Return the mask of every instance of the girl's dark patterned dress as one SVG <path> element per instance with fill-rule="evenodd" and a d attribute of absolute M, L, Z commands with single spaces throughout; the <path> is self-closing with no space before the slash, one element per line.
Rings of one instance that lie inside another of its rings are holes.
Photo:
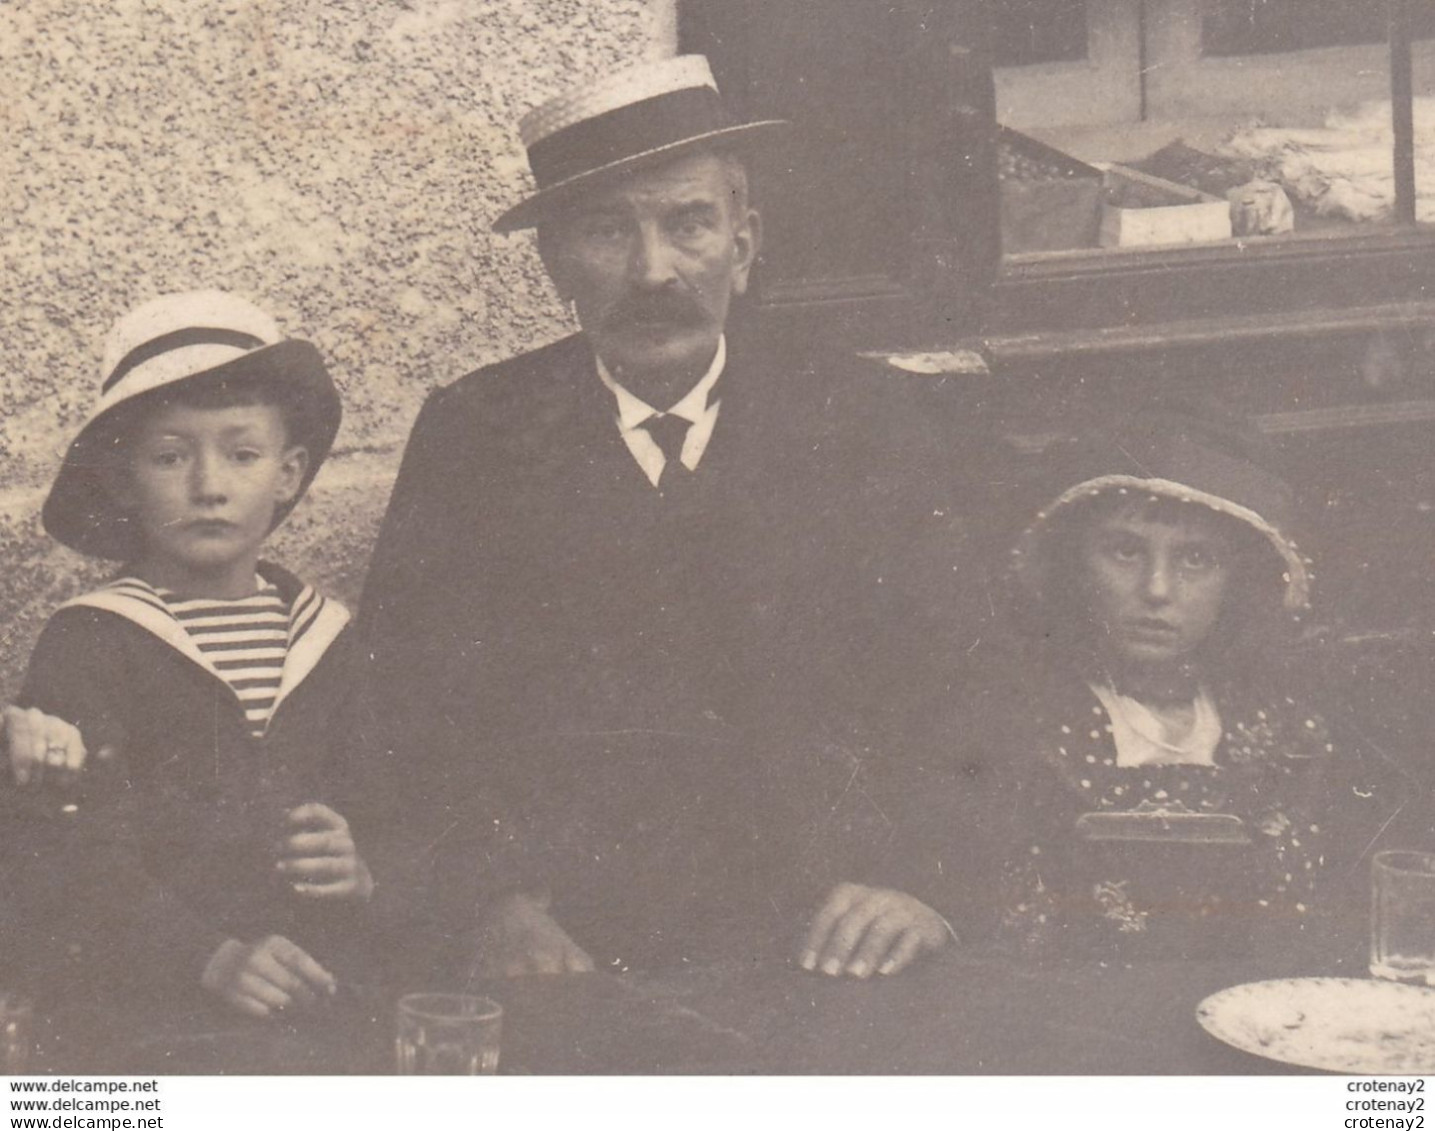
<path fill-rule="evenodd" d="M 963 941 L 1027 957 L 1166 958 L 1233 954 L 1365 914 L 1367 856 L 1383 832 L 1417 826 L 1418 794 L 1401 770 L 1341 739 L 1320 715 L 1293 697 L 1233 681 L 1208 688 L 1222 725 L 1212 764 L 1118 765 L 1112 720 L 1094 691 L 1073 668 L 1036 662 L 1029 656 L 989 670 L 982 686 L 915 730 L 905 777 L 921 786 L 878 801 L 888 821 L 884 872 L 866 878 L 909 891 L 947 916 Z"/>

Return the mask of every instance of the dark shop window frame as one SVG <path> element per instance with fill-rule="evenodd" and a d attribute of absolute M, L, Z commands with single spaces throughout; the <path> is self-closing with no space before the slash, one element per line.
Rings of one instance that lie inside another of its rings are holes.
<path fill-rule="evenodd" d="M 1392 89 L 1396 139 L 1397 226 L 1337 239 L 1258 240 L 1165 249 L 1096 250 L 1030 260 L 1001 258 L 990 47 L 992 0 L 846 0 L 841 6 L 813 5 L 801 0 L 679 0 L 679 48 L 709 54 L 721 85 L 742 106 L 764 82 L 763 70 L 825 66 L 822 44 L 792 39 L 793 13 L 824 11 L 832 36 L 843 36 L 842 13 L 858 12 L 884 23 L 894 37 L 881 64 L 870 66 L 843 95 L 855 104 L 881 104 L 885 116 L 864 123 L 878 137 L 845 139 L 897 162 L 900 207 L 874 206 L 893 220 L 891 248 L 867 269 L 784 274 L 777 259 L 760 279 L 759 303 L 772 310 L 811 317 L 881 345 L 979 342 L 996 358 L 1155 349 L 1163 338 L 1217 341 L 1231 331 L 1278 335 L 1310 332 L 1311 326 L 1378 327 L 1430 316 L 1423 296 L 1435 294 L 1435 231 L 1415 225 L 1410 49 L 1414 0 L 1390 0 Z M 797 227 L 786 238 L 820 245 L 821 222 L 834 223 L 825 199 L 790 199 L 779 219 Z M 791 108 L 768 102 L 759 109 L 802 120 L 800 97 Z"/>

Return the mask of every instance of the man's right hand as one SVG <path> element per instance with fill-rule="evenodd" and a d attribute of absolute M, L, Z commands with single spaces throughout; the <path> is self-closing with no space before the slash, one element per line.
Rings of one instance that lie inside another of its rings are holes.
<path fill-rule="evenodd" d="M 21 786 L 49 782 L 62 785 L 72 782 L 84 766 L 87 754 L 79 729 L 67 722 L 33 708 L 24 709 L 6 705 L 0 712 L 0 724 L 3 728 L 3 745 L 8 753 L 9 763 L 14 779 Z M 102 751 L 99 756 L 104 757 L 108 751 Z"/>
<path fill-rule="evenodd" d="M 829 975 L 867 978 L 872 974 L 889 975 L 901 971 L 924 952 L 938 950 L 956 939 L 951 927 L 935 910 L 905 892 L 842 882 L 834 888 L 814 918 L 798 961 L 804 969 Z"/>
<path fill-rule="evenodd" d="M 556 922 L 548 912 L 549 901 L 543 896 L 521 893 L 502 898 L 485 916 L 479 937 L 478 972 L 487 977 L 512 977 L 539 974 L 570 974 L 594 971 L 594 962 Z"/>
<path fill-rule="evenodd" d="M 267 1017 L 276 1012 L 312 1007 L 322 998 L 334 994 L 337 985 L 334 977 L 300 947 L 286 938 L 274 935 L 248 945 L 232 938 L 221 945 L 206 965 L 201 981 L 204 987 L 241 1011 L 256 1017 Z"/>

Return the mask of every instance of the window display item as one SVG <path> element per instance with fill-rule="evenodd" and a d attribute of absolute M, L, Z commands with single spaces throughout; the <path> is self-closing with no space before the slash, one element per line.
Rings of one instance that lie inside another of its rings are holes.
<path fill-rule="evenodd" d="M 1098 169 L 1017 131 L 1001 127 L 998 139 L 998 174 L 1000 189 L 1002 249 L 1007 254 L 1065 250 L 1096 247 L 1103 176 Z"/>
<path fill-rule="evenodd" d="M 1113 164 L 1106 171 L 1099 239 L 1102 247 L 1133 247 L 1219 241 L 1232 238 L 1231 202 L 1187 186 L 1164 180 L 1125 166 Z"/>

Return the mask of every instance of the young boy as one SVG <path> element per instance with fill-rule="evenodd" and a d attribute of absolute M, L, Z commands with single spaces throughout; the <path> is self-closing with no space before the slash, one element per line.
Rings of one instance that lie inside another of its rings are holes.
<path fill-rule="evenodd" d="M 99 405 L 71 446 L 42 513 L 49 534 L 84 554 L 125 563 L 115 581 L 64 604 L 48 622 L 33 654 L 20 704 L 75 723 L 92 752 L 76 792 L 21 788 L 8 795 L 8 887 L 26 931 L 18 953 L 30 976 L 69 992 L 118 994 L 175 1006 L 199 988 L 254 1017 L 308 1007 L 334 991 L 374 885 L 344 818 L 329 804 L 338 774 L 334 741 L 349 681 L 347 611 L 258 556 L 267 537 L 297 503 L 330 449 L 340 420 L 340 401 L 318 352 L 309 343 L 284 339 L 274 321 L 247 301 L 217 291 L 156 298 L 119 320 L 106 345 Z"/>

